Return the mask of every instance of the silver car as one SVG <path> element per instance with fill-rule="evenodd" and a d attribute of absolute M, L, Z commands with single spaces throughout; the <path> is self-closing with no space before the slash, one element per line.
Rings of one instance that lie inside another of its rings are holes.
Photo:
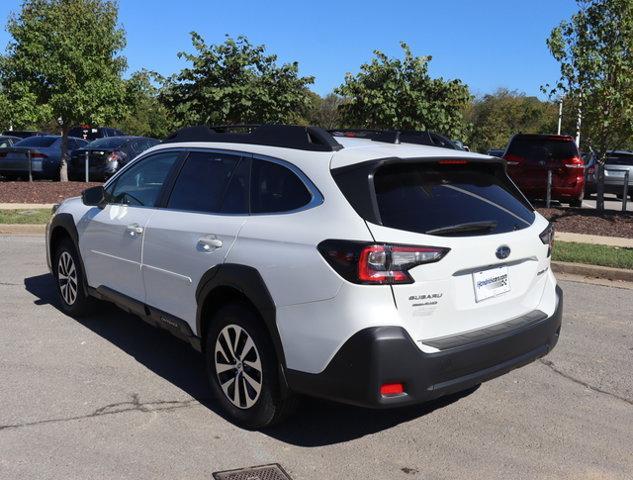
<path fill-rule="evenodd" d="M 605 164 L 605 178 L 604 182 L 605 186 L 604 192 L 614 194 L 621 197 L 623 193 L 625 172 L 629 171 L 628 190 L 628 194 L 633 202 L 633 151 L 617 150 L 608 152 Z M 588 193 L 595 193 L 597 190 L 597 175 L 598 173 L 597 164 L 591 161 L 587 163 L 587 181 L 586 188 Z"/>

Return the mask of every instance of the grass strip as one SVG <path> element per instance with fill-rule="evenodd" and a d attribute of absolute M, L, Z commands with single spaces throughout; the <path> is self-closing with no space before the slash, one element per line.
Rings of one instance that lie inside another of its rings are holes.
<path fill-rule="evenodd" d="M 571 242 L 556 241 L 553 250 L 552 259 L 556 261 L 597 265 L 602 266 L 625 269 L 633 269 L 633 249 L 620 247 L 599 245 Z"/>
<path fill-rule="evenodd" d="M 45 224 L 49 219 L 51 215 L 51 208 L 45 209 L 0 210 L 0 224 Z"/>

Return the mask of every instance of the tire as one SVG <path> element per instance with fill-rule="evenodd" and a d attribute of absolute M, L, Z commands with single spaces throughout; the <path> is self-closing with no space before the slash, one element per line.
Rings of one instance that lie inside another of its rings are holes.
<path fill-rule="evenodd" d="M 79 318 L 91 313 L 94 303 L 94 299 L 85 293 L 83 286 L 85 282 L 80 260 L 75 248 L 71 240 L 66 238 L 60 242 L 55 251 L 53 262 L 53 274 L 55 281 L 61 307 L 64 312 L 71 316 Z"/>
<path fill-rule="evenodd" d="M 569 206 L 573 208 L 581 208 L 582 206 L 582 198 L 577 198 L 579 199 L 574 199 L 569 202 Z"/>
<path fill-rule="evenodd" d="M 226 416 L 237 425 L 250 429 L 255 429 L 271 426 L 280 422 L 292 412 L 296 403 L 296 397 L 288 392 L 283 393 L 280 383 L 280 366 L 268 333 L 260 318 L 246 305 L 235 303 L 221 307 L 212 318 L 205 339 L 205 358 L 206 370 L 212 392 Z"/>

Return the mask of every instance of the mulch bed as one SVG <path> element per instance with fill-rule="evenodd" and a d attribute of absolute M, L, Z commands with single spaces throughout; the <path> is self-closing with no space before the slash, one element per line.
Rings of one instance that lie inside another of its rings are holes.
<path fill-rule="evenodd" d="M 101 185 L 101 183 L 91 182 L 90 183 L 80 182 L 33 181 L 35 182 L 21 181 L 0 181 L 0 203 L 58 203 L 63 200 L 70 197 L 79 196 L 83 190 L 92 186 Z"/>
<path fill-rule="evenodd" d="M 633 213 L 627 212 L 605 211 L 600 214 L 595 209 L 557 208 L 537 208 L 538 212 L 554 223 L 556 230 L 565 232 L 628 238 L 633 238 Z"/>

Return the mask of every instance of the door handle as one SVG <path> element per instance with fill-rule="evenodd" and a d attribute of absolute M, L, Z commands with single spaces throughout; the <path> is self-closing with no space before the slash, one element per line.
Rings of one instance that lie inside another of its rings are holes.
<path fill-rule="evenodd" d="M 223 243 L 221 240 L 214 236 L 209 236 L 207 237 L 203 237 L 198 240 L 197 245 L 198 250 L 205 252 L 209 252 L 222 247 Z"/>
<path fill-rule="evenodd" d="M 138 223 L 129 224 L 126 228 L 127 233 L 131 236 L 133 237 L 137 235 L 141 235 L 144 232 L 143 227 L 141 227 Z"/>

